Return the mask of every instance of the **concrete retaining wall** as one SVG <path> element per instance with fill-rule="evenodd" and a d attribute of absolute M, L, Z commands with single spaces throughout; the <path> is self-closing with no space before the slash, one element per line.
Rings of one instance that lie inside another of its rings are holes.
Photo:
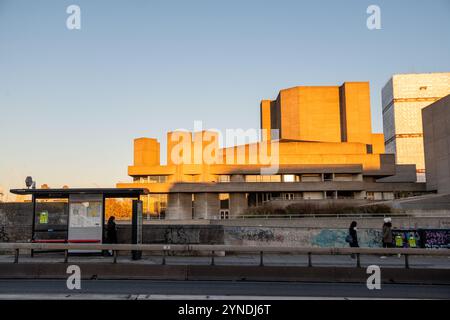
<path fill-rule="evenodd" d="M 143 225 L 143 243 L 162 244 L 224 244 L 224 227 L 217 225 L 216 226 L 210 225 Z M 118 239 L 120 243 L 130 243 L 131 235 L 131 225 L 127 224 L 118 224 Z"/>
<path fill-rule="evenodd" d="M 82 279 L 142 279 L 173 280 L 216 280 L 239 281 L 285 281 L 326 282 L 351 282 L 365 284 L 368 276 L 364 268 L 332 267 L 270 266 L 261 267 L 257 266 L 213 266 L 191 265 L 150 265 L 138 263 L 117 264 L 109 263 L 78 263 L 79 267 L 83 270 Z M 67 264 L 61 263 L 32 263 L 16 264 L 9 263 L 0 265 L 0 279 L 67 279 Z M 432 284 L 450 284 L 450 269 L 421 269 L 383 268 L 381 283 Z"/>
<path fill-rule="evenodd" d="M 345 238 L 348 233 L 347 229 L 315 228 L 289 227 L 242 227 L 235 226 L 231 227 L 224 227 L 224 243 L 228 245 L 260 245 L 262 244 L 272 246 L 302 246 L 325 247 L 348 247 L 348 243 L 345 242 Z M 381 231 L 373 229 L 363 229 L 358 232 L 359 243 L 361 247 L 381 247 Z"/>

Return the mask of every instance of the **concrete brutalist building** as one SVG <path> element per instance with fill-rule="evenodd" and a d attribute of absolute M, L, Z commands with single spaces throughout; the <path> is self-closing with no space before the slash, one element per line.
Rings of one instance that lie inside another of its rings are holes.
<path fill-rule="evenodd" d="M 160 143 L 154 138 L 139 138 L 134 140 L 134 164 L 128 167 L 128 175 L 134 179 L 129 183 L 118 183 L 116 187 L 147 187 L 151 193 L 143 198 L 145 212 L 156 215 L 165 214 L 166 219 L 220 219 L 244 214 L 247 208 L 273 202 L 284 205 L 298 201 L 339 201 L 343 199 L 350 201 L 367 202 L 378 200 L 387 200 L 426 192 L 425 183 L 416 183 L 416 169 L 414 165 L 396 165 L 394 154 L 385 153 L 384 134 L 372 133 L 371 122 L 369 82 L 346 82 L 339 86 L 300 86 L 281 90 L 275 100 L 263 100 L 260 105 L 261 129 L 265 129 L 259 142 L 224 148 L 219 147 L 219 134 L 213 131 L 189 132 L 174 131 L 167 134 L 167 164 L 160 164 Z M 277 171 L 267 174 L 267 157 L 276 161 Z M 214 160 L 206 159 L 205 154 Z"/>
<path fill-rule="evenodd" d="M 425 162 L 426 166 L 426 177 L 427 189 L 431 191 L 436 191 L 441 194 L 450 194 L 450 95 L 447 96 L 435 102 L 422 110 L 423 127 L 424 137 Z"/>
<path fill-rule="evenodd" d="M 444 73 L 400 74 L 393 75 L 382 90 L 383 129 L 384 133 L 386 152 L 396 154 L 396 164 L 416 164 L 417 180 L 421 182 L 425 181 L 425 166 L 421 110 L 432 103 L 449 94 L 450 94 L 450 72 Z"/>

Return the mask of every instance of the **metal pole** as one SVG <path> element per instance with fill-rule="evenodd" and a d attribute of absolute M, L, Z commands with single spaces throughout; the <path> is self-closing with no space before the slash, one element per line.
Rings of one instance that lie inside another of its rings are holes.
<path fill-rule="evenodd" d="M 106 239 L 106 235 L 104 230 L 105 224 L 105 219 L 106 207 L 105 209 L 106 203 L 106 199 L 105 194 L 102 194 L 102 209 L 101 226 L 101 230 L 102 236 L 101 234 L 102 242 L 103 243 L 105 243 Z M 70 211 L 70 206 L 69 209 Z"/>
<path fill-rule="evenodd" d="M 32 218 L 33 216 L 32 223 L 32 228 L 31 241 L 35 240 L 34 239 L 35 233 L 35 226 L 36 208 L 36 197 L 34 193 L 32 196 Z"/>
<path fill-rule="evenodd" d="M 68 263 L 68 259 L 69 253 L 68 255 L 68 250 L 66 250 L 68 249 L 64 250 L 64 263 Z"/>
<path fill-rule="evenodd" d="M 117 250 L 113 250 L 113 255 L 114 259 L 113 257 L 113 263 L 116 264 L 117 262 L 118 251 Z"/>
<path fill-rule="evenodd" d="M 35 234 L 35 225 L 36 207 L 36 196 L 33 192 L 32 197 L 32 227 L 31 238 L 31 242 L 33 242 Z M 34 251 L 32 248 L 30 252 L 31 257 L 35 256 L 34 255 Z"/>
<path fill-rule="evenodd" d="M 211 266 L 214 266 L 215 264 L 214 255 L 215 253 L 213 249 L 211 257 Z"/>
<path fill-rule="evenodd" d="M 312 267 L 312 253 L 310 252 L 308 252 L 308 267 Z"/>
<path fill-rule="evenodd" d="M 260 251 L 260 265 L 259 263 L 260 266 L 264 266 L 263 253 L 263 251 Z"/>
<path fill-rule="evenodd" d="M 163 250 L 163 254 L 162 265 L 165 265 L 166 263 L 166 257 L 165 259 L 166 254 L 166 250 Z"/>
<path fill-rule="evenodd" d="M 357 255 L 357 268 L 361 268 L 360 259 L 360 254 L 359 253 L 355 254 Z"/>
<path fill-rule="evenodd" d="M 409 269 L 409 258 L 408 254 L 405 254 L 405 268 L 408 269 Z"/>

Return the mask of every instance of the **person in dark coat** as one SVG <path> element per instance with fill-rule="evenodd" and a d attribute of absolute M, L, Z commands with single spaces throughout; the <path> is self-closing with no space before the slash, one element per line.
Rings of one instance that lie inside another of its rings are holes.
<path fill-rule="evenodd" d="M 106 228 L 106 243 L 111 244 L 116 244 L 117 242 L 117 229 L 114 216 L 111 216 L 108 220 Z M 112 255 L 112 251 L 107 251 L 108 255 Z"/>
<path fill-rule="evenodd" d="M 349 228 L 349 234 L 353 240 L 349 243 L 350 247 L 359 247 L 357 235 L 357 222 L 353 220 Z M 352 254 L 351 257 L 354 258 L 355 258 L 355 254 Z"/>
<path fill-rule="evenodd" d="M 108 220 L 106 231 L 106 242 L 112 244 L 118 243 L 117 242 L 117 230 L 114 216 L 111 216 Z"/>
<path fill-rule="evenodd" d="M 384 222 L 382 229 L 382 236 L 383 248 L 392 248 L 393 246 L 393 238 L 392 227 L 391 218 L 386 218 L 385 217 Z M 379 258 L 384 259 L 387 257 L 384 255 Z"/>
<path fill-rule="evenodd" d="M 382 229 L 383 244 L 383 248 L 390 248 L 394 245 L 392 245 L 393 240 L 392 227 L 391 219 L 390 218 L 386 218 L 385 217 L 384 222 Z"/>

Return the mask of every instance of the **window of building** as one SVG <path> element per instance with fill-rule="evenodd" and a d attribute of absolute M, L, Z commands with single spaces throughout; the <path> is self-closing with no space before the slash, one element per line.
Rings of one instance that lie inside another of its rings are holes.
<path fill-rule="evenodd" d="M 392 192 L 383 192 L 382 195 L 383 200 L 393 200 L 394 198 L 394 193 Z"/>
<path fill-rule="evenodd" d="M 334 180 L 337 181 L 353 181 L 353 174 L 349 174 L 342 173 L 338 174 L 335 174 L 334 176 Z"/>
<path fill-rule="evenodd" d="M 333 181 L 333 173 L 324 173 L 324 181 Z"/>
<path fill-rule="evenodd" d="M 321 174 L 302 174 L 301 177 L 301 182 L 317 182 L 322 181 L 322 179 Z"/>
<path fill-rule="evenodd" d="M 152 182 L 155 183 L 163 183 L 167 182 L 167 176 L 163 175 L 157 175 L 153 176 L 149 176 L 149 182 L 152 183 Z"/>
<path fill-rule="evenodd" d="M 194 219 L 195 213 L 195 195 L 193 192 L 191 195 L 191 218 Z"/>
<path fill-rule="evenodd" d="M 326 199 L 335 199 L 336 197 L 336 191 L 326 191 Z"/>
<path fill-rule="evenodd" d="M 282 199 L 282 193 L 278 192 L 272 192 L 270 195 L 270 200 L 277 200 Z"/>
<path fill-rule="evenodd" d="M 352 191 L 338 191 L 337 194 L 338 199 L 354 199 L 354 192 Z"/>
<path fill-rule="evenodd" d="M 167 182 L 167 176 L 165 175 L 153 175 L 149 176 L 144 176 L 134 177 L 133 180 L 134 182 L 143 183 L 163 183 Z"/>
<path fill-rule="evenodd" d="M 282 176 L 280 175 L 246 175 L 245 177 L 245 181 L 248 182 L 281 182 L 282 180 Z"/>
<path fill-rule="evenodd" d="M 272 197 L 271 193 L 262 193 L 262 200 L 263 204 L 265 202 L 267 202 L 272 200 Z"/>
<path fill-rule="evenodd" d="M 280 175 L 261 175 L 262 179 L 262 182 L 281 182 L 282 180 L 282 176 Z"/>
<path fill-rule="evenodd" d="M 222 183 L 226 182 L 230 182 L 230 175 L 219 175 L 218 178 L 218 182 Z"/>
<path fill-rule="evenodd" d="M 229 219 L 229 211 L 228 209 L 222 210 L 221 208 L 220 213 L 220 219 Z"/>
<path fill-rule="evenodd" d="M 284 175 L 283 176 L 283 182 L 295 182 L 296 180 L 296 176 L 292 174 L 286 174 Z"/>
<path fill-rule="evenodd" d="M 220 193 L 219 195 L 220 205 L 220 209 L 229 209 L 229 194 L 227 193 Z"/>
<path fill-rule="evenodd" d="M 284 200 L 294 200 L 294 193 L 284 193 Z"/>
<path fill-rule="evenodd" d="M 147 218 L 148 219 L 158 217 L 164 217 L 167 206 L 167 194 L 148 194 L 150 195 L 145 195 L 140 198 L 142 200 L 143 204 L 143 213 Z"/>

